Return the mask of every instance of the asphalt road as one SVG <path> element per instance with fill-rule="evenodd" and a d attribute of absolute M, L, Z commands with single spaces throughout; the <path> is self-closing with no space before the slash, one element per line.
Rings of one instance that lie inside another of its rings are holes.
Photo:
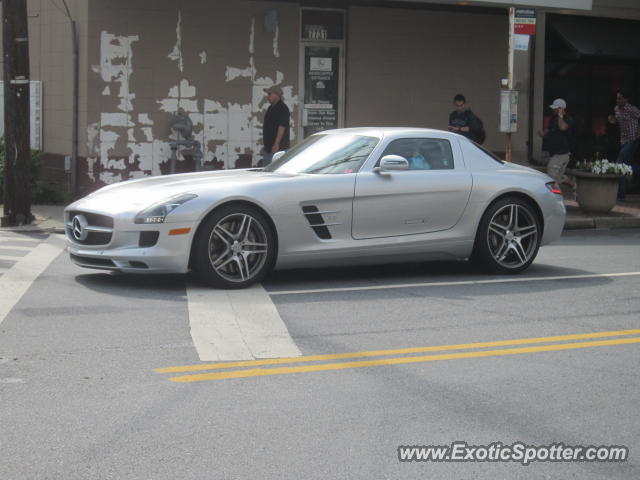
<path fill-rule="evenodd" d="M 190 290 L 198 281 L 188 276 L 134 277 L 81 269 L 71 264 L 62 252 L 33 280 L 16 277 L 14 266 L 30 260 L 30 249 L 61 246 L 61 238 L 0 238 L 0 289 L 9 292 L 22 282 L 25 292 L 0 321 L 0 479 L 313 479 L 342 478 L 383 479 L 529 479 L 533 478 L 640 479 L 640 416 L 636 413 L 640 389 L 640 230 L 568 231 L 559 243 L 542 248 L 534 265 L 523 275 L 502 278 L 477 274 L 466 263 L 433 263 L 341 269 L 276 272 L 264 282 L 264 289 L 302 356 L 284 360 L 276 358 L 224 365 L 202 362 L 191 334 L 193 314 Z M 630 449 L 626 462 L 480 462 L 399 462 L 398 446 L 447 445 L 460 440 L 473 445 L 504 444 L 586 446 L 618 445 Z M 214 301 L 209 305 L 212 318 L 219 311 Z"/>

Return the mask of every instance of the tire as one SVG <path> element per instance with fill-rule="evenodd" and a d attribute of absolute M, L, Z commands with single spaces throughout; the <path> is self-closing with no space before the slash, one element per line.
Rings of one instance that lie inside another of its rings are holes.
<path fill-rule="evenodd" d="M 207 284 L 220 289 L 240 289 L 260 281 L 272 268 L 275 261 L 276 251 L 276 238 L 274 230 L 265 215 L 256 209 L 246 205 L 232 204 L 217 209 L 203 221 L 195 237 L 193 254 L 194 258 L 193 267 Z"/>
<path fill-rule="evenodd" d="M 528 268 L 538 254 L 541 238 L 541 225 L 538 216 L 530 204 L 522 199 L 514 197 L 506 197 L 497 201 L 488 208 L 482 218 L 476 236 L 472 260 L 484 270 L 491 273 L 504 274 L 513 274 L 518 273 Z"/>

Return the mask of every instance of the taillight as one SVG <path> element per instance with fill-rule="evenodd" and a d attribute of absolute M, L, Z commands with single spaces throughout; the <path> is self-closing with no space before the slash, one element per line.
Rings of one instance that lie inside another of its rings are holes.
<path fill-rule="evenodd" d="M 562 191 L 560 187 L 557 183 L 558 182 L 548 182 L 547 184 L 546 182 L 546 187 L 553 193 L 555 194 L 562 195 Z"/>

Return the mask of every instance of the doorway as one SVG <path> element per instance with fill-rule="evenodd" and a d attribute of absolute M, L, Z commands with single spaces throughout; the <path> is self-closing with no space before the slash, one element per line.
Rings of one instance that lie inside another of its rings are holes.
<path fill-rule="evenodd" d="M 300 67 L 300 92 L 301 104 L 298 134 L 300 138 L 305 138 L 317 132 L 330 129 L 340 128 L 344 127 L 344 57 L 345 10 L 304 8 L 302 12 L 302 25 L 299 63 Z"/>

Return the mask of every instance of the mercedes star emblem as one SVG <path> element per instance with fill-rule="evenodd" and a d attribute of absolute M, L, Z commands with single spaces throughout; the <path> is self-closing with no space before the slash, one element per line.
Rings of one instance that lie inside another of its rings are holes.
<path fill-rule="evenodd" d="M 85 228 L 89 225 L 86 219 L 83 215 L 75 215 L 72 221 L 72 233 L 75 239 L 79 241 L 85 241 L 89 233 L 89 231 Z"/>

